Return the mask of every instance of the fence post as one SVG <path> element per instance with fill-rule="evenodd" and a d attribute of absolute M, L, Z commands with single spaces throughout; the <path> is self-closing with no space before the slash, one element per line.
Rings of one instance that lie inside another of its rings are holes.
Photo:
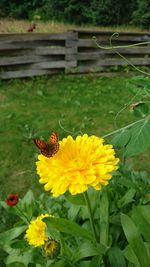
<path fill-rule="evenodd" d="M 67 37 L 65 45 L 66 49 L 65 60 L 66 62 L 65 73 L 73 73 L 74 71 L 77 66 L 77 58 L 78 42 L 78 32 L 74 31 L 68 31 L 68 37 Z"/>

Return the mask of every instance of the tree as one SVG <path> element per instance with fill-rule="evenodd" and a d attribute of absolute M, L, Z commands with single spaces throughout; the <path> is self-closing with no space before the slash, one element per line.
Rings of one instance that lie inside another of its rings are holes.
<path fill-rule="evenodd" d="M 150 27 L 150 0 L 138 0 L 138 5 L 137 10 L 133 12 L 133 21 L 132 19 L 133 24 L 140 26 L 141 26 L 146 29 L 149 29 Z"/>

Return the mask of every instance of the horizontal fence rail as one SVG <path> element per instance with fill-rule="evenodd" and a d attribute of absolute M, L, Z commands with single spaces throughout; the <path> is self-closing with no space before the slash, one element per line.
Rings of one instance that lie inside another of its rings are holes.
<path fill-rule="evenodd" d="M 115 52 L 117 51 L 133 64 L 137 66 L 150 66 L 150 44 L 144 42 L 150 42 L 150 33 L 132 33 L 124 32 L 119 34 L 118 39 L 114 36 L 112 39 L 112 43 L 113 47 L 120 46 L 120 48 L 104 49 L 98 47 L 92 38 L 94 35 L 101 46 L 111 48 L 110 43 L 110 37 L 112 36 L 113 32 L 79 30 L 77 31 L 70 31 L 63 33 L 27 33 L 5 34 L 0 34 L 0 78 L 5 79 L 29 77 L 46 74 L 69 73 L 101 72 L 106 70 L 111 67 L 122 66 L 126 66 L 128 63 Z M 124 48 L 123 46 L 140 43 L 143 42 L 141 46 L 128 47 Z"/>

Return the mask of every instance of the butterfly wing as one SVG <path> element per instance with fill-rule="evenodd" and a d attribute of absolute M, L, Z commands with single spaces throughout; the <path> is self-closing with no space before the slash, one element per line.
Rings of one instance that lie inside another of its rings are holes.
<path fill-rule="evenodd" d="M 50 157 L 48 156 L 49 154 L 49 144 L 46 142 L 38 138 L 34 138 L 33 141 L 39 150 L 40 150 L 41 154 L 42 154 L 47 157 Z"/>
<path fill-rule="evenodd" d="M 53 132 L 49 138 L 48 142 L 46 142 L 38 138 L 34 138 L 33 141 L 40 151 L 44 156 L 49 158 L 50 157 L 51 157 L 57 153 L 59 149 L 59 146 L 58 137 L 57 133 Z"/>
<path fill-rule="evenodd" d="M 52 132 L 52 133 L 49 138 L 48 143 L 50 144 L 54 144 L 58 143 L 58 134 L 56 132 Z"/>
<path fill-rule="evenodd" d="M 49 138 L 48 143 L 49 147 L 49 151 L 50 157 L 51 157 L 58 152 L 59 148 L 59 143 L 58 134 L 56 132 L 52 132 L 52 133 Z"/>
<path fill-rule="evenodd" d="M 38 138 L 34 138 L 33 141 L 37 147 L 41 150 L 46 149 L 47 145 L 48 144 L 44 141 Z"/>

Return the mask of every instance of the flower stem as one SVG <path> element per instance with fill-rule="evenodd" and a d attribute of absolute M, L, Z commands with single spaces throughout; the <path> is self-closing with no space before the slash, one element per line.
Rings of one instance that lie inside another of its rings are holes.
<path fill-rule="evenodd" d="M 95 226 L 93 218 L 92 210 L 91 205 L 88 194 L 86 191 L 84 194 L 85 201 L 88 209 L 89 214 L 89 218 L 93 234 L 93 236 L 96 242 L 98 242 L 98 239 Z"/>

